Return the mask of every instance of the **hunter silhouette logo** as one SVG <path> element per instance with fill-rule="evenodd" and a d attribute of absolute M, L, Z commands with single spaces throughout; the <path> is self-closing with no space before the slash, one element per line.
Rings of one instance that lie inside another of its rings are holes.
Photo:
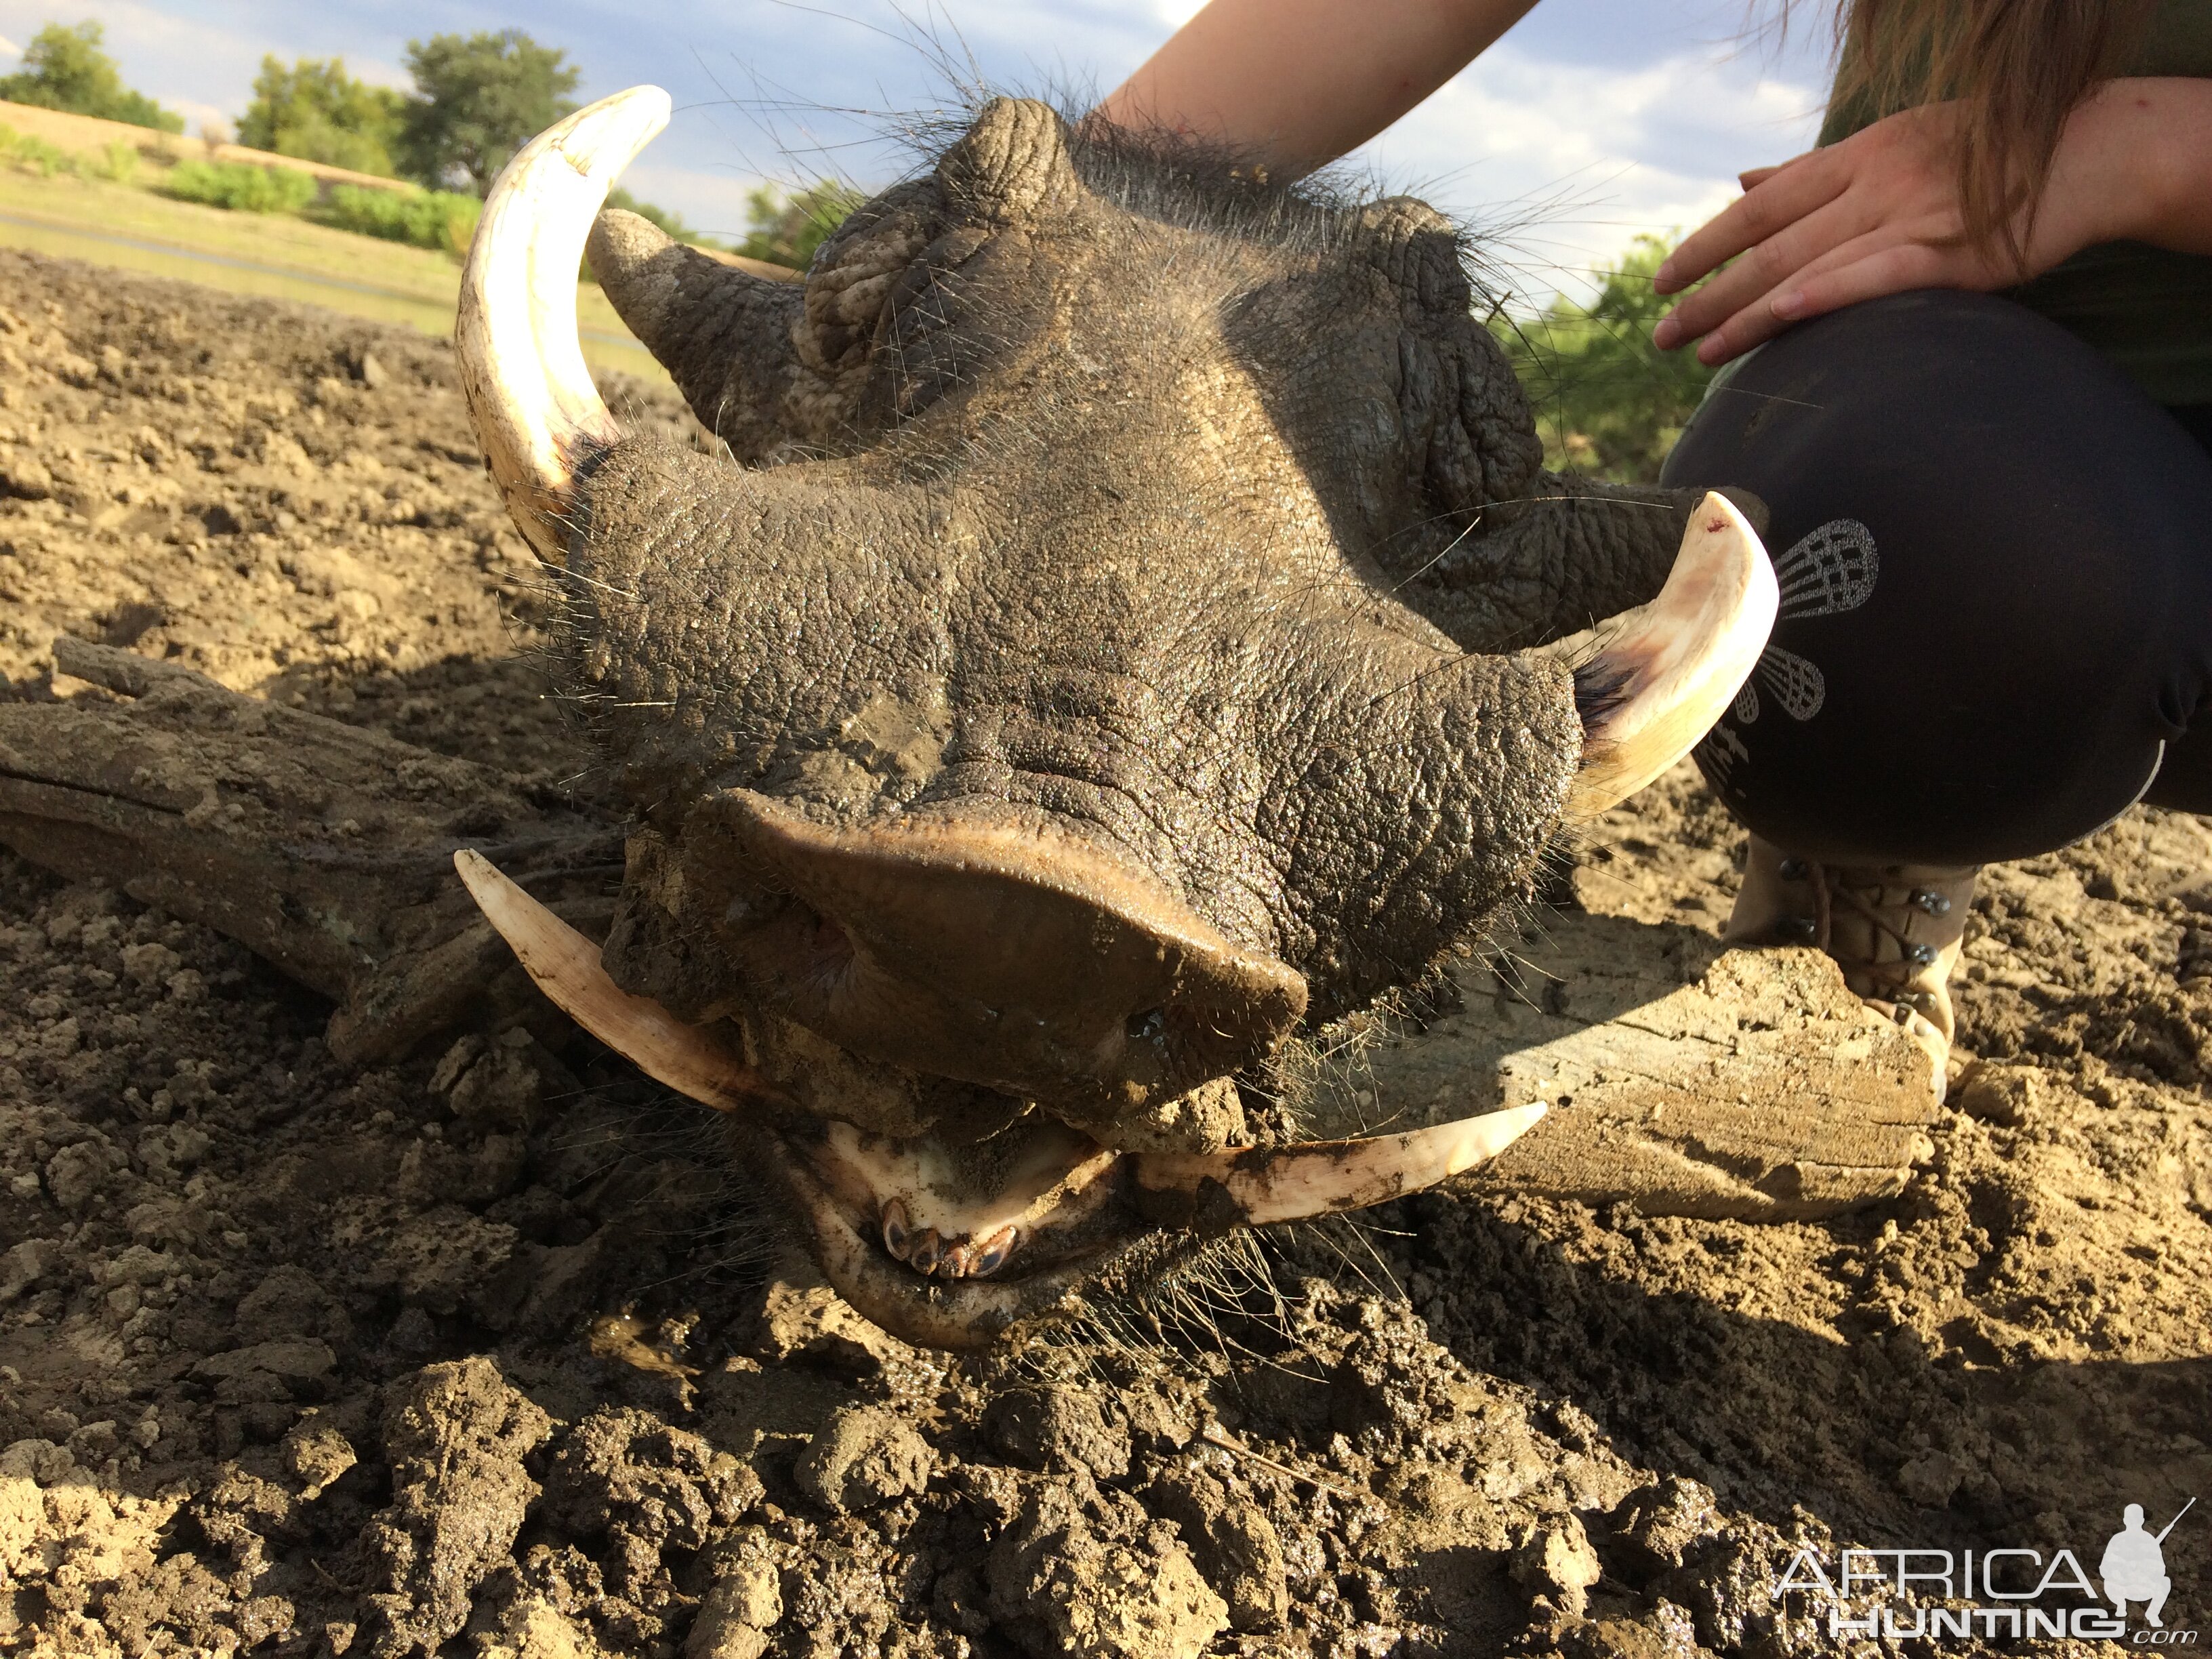
<path fill-rule="evenodd" d="M 2196 1501 L 2193 1496 L 2154 1537 L 2143 1529 L 2144 1512 L 2142 1504 L 2128 1504 L 2124 1512 L 2124 1528 L 2108 1541 L 2099 1568 L 2106 1595 L 2120 1618 L 2125 1620 L 2129 1603 L 2138 1601 L 2147 1602 L 2142 1617 L 2148 1626 L 2161 1627 L 2163 1609 L 2172 1585 L 2162 1558 L 2164 1540 Z"/>
<path fill-rule="evenodd" d="M 2074 1550 L 2002 1547 L 1963 1550 L 1919 1547 L 1844 1548 L 1832 1558 L 1821 1547 L 1801 1547 L 1770 1592 L 1776 1601 L 1795 1591 L 1826 1605 L 1829 1636 L 1934 1639 L 2069 1638 L 2125 1641 L 2130 1647 L 2194 1647 L 2198 1632 L 2168 1627 L 2162 1622 L 2172 1584 L 2164 1554 L 2165 1541 L 2197 1501 L 2192 1496 L 2157 1534 L 2147 1530 L 2142 1504 L 2126 1504 L 2121 1530 L 2110 1536 L 2098 1565 L 2102 1595 Z M 2129 1607 L 2141 1603 L 2141 1624 L 2130 1634 Z"/>

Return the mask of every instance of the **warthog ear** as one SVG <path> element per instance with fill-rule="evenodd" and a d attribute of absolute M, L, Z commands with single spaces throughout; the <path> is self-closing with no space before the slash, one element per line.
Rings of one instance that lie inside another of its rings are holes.
<path fill-rule="evenodd" d="M 623 319 L 668 369 L 699 419 L 748 464 L 850 451 L 926 406 L 960 379 L 974 349 L 954 324 L 969 288 L 981 286 L 968 262 L 1005 233 L 1074 206 L 1082 198 L 1064 122 L 1049 106 L 1030 100 L 997 99 L 988 105 L 929 175 L 897 186 L 860 208 L 823 245 L 803 282 L 764 278 L 676 242 L 638 216 L 615 210 L 601 214 L 587 248 L 593 271 Z M 897 361 L 896 374 L 877 374 L 886 345 Z"/>
<path fill-rule="evenodd" d="M 996 225 L 1027 222 L 1075 204 L 1084 192 L 1070 155 L 1066 124 L 1053 108 L 1036 100 L 1000 98 L 987 103 L 968 133 L 942 155 L 935 170 L 949 208 Z"/>

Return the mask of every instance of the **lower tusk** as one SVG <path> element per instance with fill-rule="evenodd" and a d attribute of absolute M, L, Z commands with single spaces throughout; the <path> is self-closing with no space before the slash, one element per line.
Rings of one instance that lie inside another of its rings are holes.
<path fill-rule="evenodd" d="M 464 848 L 454 854 L 455 867 L 483 915 L 514 951 L 526 971 L 547 997 L 590 1033 L 628 1058 L 654 1079 L 718 1110 L 731 1111 L 774 1096 L 764 1081 L 699 1029 L 680 1022 L 653 1000 L 623 992 L 605 972 L 598 946 L 540 904 L 474 849 Z"/>
<path fill-rule="evenodd" d="M 1571 818 L 1591 819 L 1650 783 L 1683 757 L 1715 724 L 1749 675 L 1772 629 L 1778 605 L 1777 580 L 1755 530 L 1734 504 L 1717 493 L 1708 493 L 1692 514 L 1675 562 L 1662 591 L 1650 603 L 1613 619 L 1595 656 L 1575 670 L 1578 690 L 1595 698 L 1601 706 L 1586 719 L 1583 763 L 1571 788 L 1567 811 Z"/>
<path fill-rule="evenodd" d="M 1468 1118 L 1415 1132 L 1270 1149 L 1249 1149 L 1209 1154 L 1140 1154 L 1133 1158 L 1137 1186 L 1151 1194 L 1186 1195 L 1196 1205 L 1209 1182 L 1218 1185 L 1227 1201 L 1228 1214 L 1220 1218 L 1256 1225 L 1310 1218 L 1361 1208 L 1426 1189 L 1494 1157 L 1540 1120 L 1547 1109 L 1540 1103 Z"/>
<path fill-rule="evenodd" d="M 513 519 L 541 559 L 563 563 L 568 497 L 578 463 L 594 447 L 613 444 L 621 435 L 585 364 L 576 324 L 576 285 L 585 244 L 612 182 L 667 122 L 672 104 L 665 92 L 650 86 L 630 88 L 570 115 L 524 147 L 495 181 L 486 199 L 465 269 L 455 326 L 455 347 L 465 397 L 490 470 Z"/>

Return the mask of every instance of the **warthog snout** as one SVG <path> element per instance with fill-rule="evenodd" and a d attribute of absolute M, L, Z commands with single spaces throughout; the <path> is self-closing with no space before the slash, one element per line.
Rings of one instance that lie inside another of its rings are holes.
<path fill-rule="evenodd" d="M 863 827 L 821 823 L 763 794 L 734 790 L 693 809 L 692 834 L 712 823 L 730 837 L 732 871 L 757 884 L 723 907 L 717 935 L 749 982 L 790 1018 L 868 1058 L 1057 1103 L 1072 1115 L 1110 1117 L 1250 1066 L 1270 1054 L 1304 1012 L 1307 990 L 1301 975 L 1272 956 L 1233 944 L 1149 872 L 1040 814 L 902 813 Z"/>

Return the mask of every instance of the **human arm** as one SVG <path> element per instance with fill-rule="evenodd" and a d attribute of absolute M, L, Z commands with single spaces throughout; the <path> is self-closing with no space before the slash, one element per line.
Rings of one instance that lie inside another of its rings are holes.
<path fill-rule="evenodd" d="M 1686 299 L 1655 328 L 1654 343 L 1667 349 L 1700 337 L 1699 360 L 1717 364 L 1753 348 L 1793 323 L 1879 295 L 1931 286 L 1987 291 L 2010 286 L 2098 243 L 2130 239 L 2184 252 L 2212 254 L 2212 79 L 2140 76 L 2110 81 L 2068 118 L 2034 217 L 2016 222 L 2027 269 L 2017 267 L 2002 246 L 1977 246 L 1964 236 L 1955 151 L 1958 106 L 1941 102 L 1892 114 L 1832 145 L 1743 177 L 1747 194 L 1685 240 L 1655 276 L 1659 293 L 1678 293 L 1732 258 L 1735 263 Z"/>
<path fill-rule="evenodd" d="M 1426 98 L 1531 9 L 1536 0 L 1212 0 L 1096 109 L 1094 117 L 1136 131 L 1162 129 L 1224 143 L 1266 160 L 1279 178 L 1299 177 L 1357 147 Z"/>

